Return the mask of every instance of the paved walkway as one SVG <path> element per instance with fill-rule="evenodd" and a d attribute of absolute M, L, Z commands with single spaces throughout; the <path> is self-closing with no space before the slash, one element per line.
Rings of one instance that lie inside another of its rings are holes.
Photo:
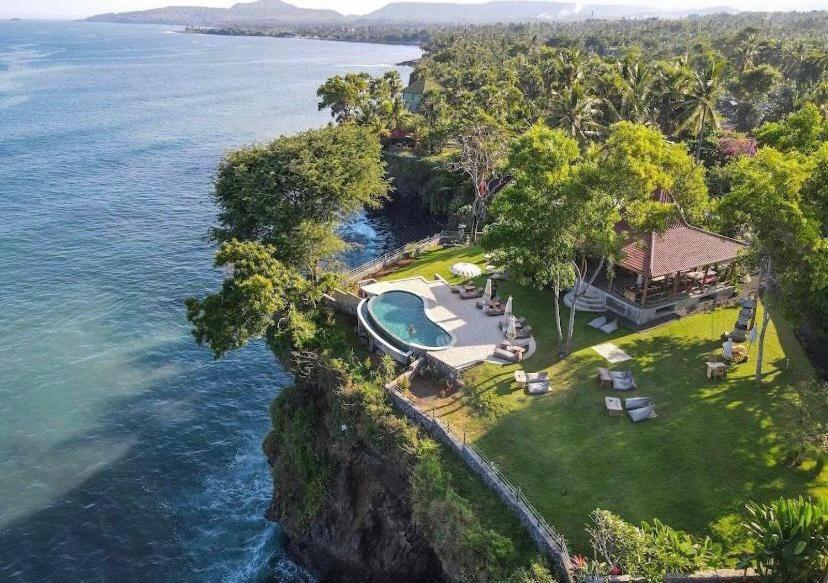
<path fill-rule="evenodd" d="M 395 290 L 407 291 L 417 294 L 425 300 L 427 315 L 436 323 L 455 334 L 457 340 L 454 346 L 447 349 L 429 352 L 431 356 L 459 370 L 467 368 L 480 362 L 487 361 L 502 364 L 504 362 L 494 358 L 493 353 L 498 344 L 504 340 L 504 334 L 497 325 L 504 317 L 491 317 L 475 307 L 476 300 L 462 300 L 458 294 L 453 294 L 449 285 L 442 280 L 428 281 L 421 277 L 416 277 L 400 280 L 379 282 L 363 285 L 362 290 L 368 295 L 377 295 L 384 292 Z M 534 339 L 530 339 L 526 358 L 535 352 L 536 346 Z M 520 305 L 515 305 L 515 314 L 520 315 Z"/>

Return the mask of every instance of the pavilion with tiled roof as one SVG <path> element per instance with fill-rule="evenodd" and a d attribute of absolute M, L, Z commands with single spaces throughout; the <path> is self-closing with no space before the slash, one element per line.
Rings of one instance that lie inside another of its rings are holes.
<path fill-rule="evenodd" d="M 665 301 L 679 294 L 698 292 L 723 282 L 722 269 L 732 265 L 747 245 L 743 242 L 690 225 L 679 212 L 679 216 L 664 232 L 651 232 L 633 238 L 622 248 L 622 257 L 617 266 L 635 275 L 635 284 L 612 290 L 622 294 L 626 298 L 644 306 L 655 301 Z M 657 197 L 664 202 L 673 202 L 669 194 L 659 193 Z M 627 225 L 621 224 L 617 229 L 622 232 L 629 232 Z"/>

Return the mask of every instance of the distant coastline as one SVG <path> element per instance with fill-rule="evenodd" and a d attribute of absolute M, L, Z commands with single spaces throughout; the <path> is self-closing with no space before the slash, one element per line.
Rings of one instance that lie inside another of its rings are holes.
<path fill-rule="evenodd" d="M 240 28 L 228 26 L 205 27 L 199 26 L 187 26 L 181 32 L 191 34 L 198 34 L 226 36 L 268 37 L 273 38 L 287 38 L 303 40 L 320 40 L 338 42 L 381 44 L 400 46 L 420 46 L 426 39 L 425 37 L 419 38 L 368 38 L 355 34 L 351 36 L 345 34 L 335 37 L 312 34 L 296 30 L 261 29 L 251 28 Z M 414 60 L 396 64 L 398 66 L 413 66 L 418 61 Z"/>

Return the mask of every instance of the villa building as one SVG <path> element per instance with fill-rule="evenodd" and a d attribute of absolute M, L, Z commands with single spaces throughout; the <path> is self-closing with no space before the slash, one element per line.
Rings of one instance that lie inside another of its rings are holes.
<path fill-rule="evenodd" d="M 705 303 L 734 295 L 737 276 L 737 259 L 747 246 L 743 242 L 690 225 L 681 217 L 663 232 L 650 232 L 640 236 L 631 236 L 630 240 L 623 248 L 623 258 L 614 268 L 610 275 L 600 274 L 591 287 L 576 301 L 577 310 L 598 312 L 609 311 L 620 316 L 635 326 L 676 315 L 681 316 Z M 572 290 L 563 298 L 566 305 L 571 307 L 573 295 Z M 630 232 L 623 222 L 616 227 L 620 232 Z"/>

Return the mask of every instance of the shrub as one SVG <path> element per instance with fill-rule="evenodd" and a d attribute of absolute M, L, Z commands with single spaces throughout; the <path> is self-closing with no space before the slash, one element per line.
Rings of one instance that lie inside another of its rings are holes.
<path fill-rule="evenodd" d="M 591 524 L 586 528 L 592 543 L 595 561 L 584 561 L 579 567 L 585 581 L 590 575 L 607 575 L 620 570 L 626 574 L 642 577 L 649 582 L 660 582 L 667 573 L 691 572 L 719 567 L 724 564 L 724 556 L 720 547 L 708 537 L 695 538 L 684 532 L 675 530 L 657 520 L 652 524 L 642 523 L 642 527 L 636 527 L 610 512 L 598 509 L 591 514 Z"/>
<path fill-rule="evenodd" d="M 507 579 L 506 583 L 556 583 L 556 579 L 545 565 L 539 561 L 535 561 L 527 568 L 521 568 L 512 573 L 511 576 Z"/>
<path fill-rule="evenodd" d="M 746 559 L 744 564 L 754 566 L 764 581 L 770 583 L 807 583 L 828 575 L 828 501 L 822 500 L 815 502 L 801 498 L 795 499 L 778 499 L 767 505 L 747 504 L 748 520 L 745 525 L 754 543 L 754 550 Z"/>
<path fill-rule="evenodd" d="M 409 393 L 411 389 L 411 381 L 410 376 L 401 376 L 397 382 L 397 386 L 398 390 L 405 394 Z"/>
<path fill-rule="evenodd" d="M 383 382 L 389 382 L 396 376 L 397 364 L 395 360 L 390 356 L 384 353 L 379 360 L 378 369 L 379 375 Z"/>
<path fill-rule="evenodd" d="M 828 422 L 824 421 L 828 418 L 828 383 L 804 382 L 785 395 L 786 406 L 782 408 L 783 416 L 784 432 L 787 437 L 786 459 L 794 468 L 802 465 L 809 457 L 822 464 L 828 457 Z"/>
<path fill-rule="evenodd" d="M 440 559 L 444 569 L 453 580 L 475 582 L 505 579 L 507 575 L 505 571 L 515 558 L 516 550 L 512 540 L 481 524 L 467 500 L 457 493 L 451 483 L 451 476 L 444 466 L 439 456 L 435 442 L 421 442 L 412 477 L 412 496 L 414 504 L 413 518 L 427 538 Z"/>

